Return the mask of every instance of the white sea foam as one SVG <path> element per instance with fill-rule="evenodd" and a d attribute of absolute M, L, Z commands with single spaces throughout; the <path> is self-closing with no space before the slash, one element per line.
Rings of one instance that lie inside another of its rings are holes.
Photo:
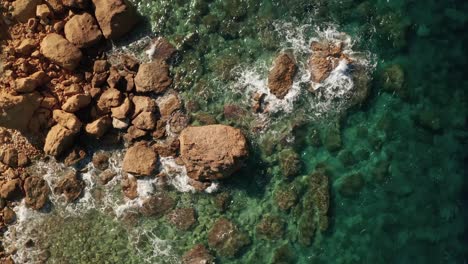
<path fill-rule="evenodd" d="M 160 157 L 161 167 L 161 171 L 167 175 L 168 179 L 168 183 L 175 187 L 178 191 L 183 192 L 193 192 L 195 191 L 194 187 L 189 184 L 189 178 L 185 166 L 181 165 L 178 165 L 173 157 Z"/>

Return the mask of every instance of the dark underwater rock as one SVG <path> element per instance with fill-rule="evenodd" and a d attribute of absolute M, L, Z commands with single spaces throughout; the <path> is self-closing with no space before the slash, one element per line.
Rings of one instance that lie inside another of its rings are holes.
<path fill-rule="evenodd" d="M 241 249 L 249 244 L 250 244 L 250 239 L 246 234 L 239 230 L 237 226 L 232 223 L 232 222 L 225 218 L 220 218 L 215 222 L 208 235 L 208 242 L 209 246 L 215 250 L 220 256 L 227 257 L 233 257 L 240 252 Z"/>
<path fill-rule="evenodd" d="M 339 193 L 344 196 L 348 197 L 356 195 L 364 186 L 365 183 L 362 174 L 358 173 L 354 173 L 349 175 L 343 176 L 336 180 L 334 184 Z"/>
<path fill-rule="evenodd" d="M 175 209 L 170 213 L 167 216 L 168 221 L 177 228 L 184 231 L 189 230 L 196 222 L 196 217 L 195 210 L 192 208 L 179 208 Z"/>
<path fill-rule="evenodd" d="M 63 194 L 68 202 L 72 202 L 78 199 L 81 195 L 85 187 L 85 183 L 80 179 L 79 180 L 78 175 L 76 172 L 72 171 L 62 178 L 54 189 L 54 192 L 58 194 Z"/>
<path fill-rule="evenodd" d="M 296 188 L 292 185 L 283 185 L 278 188 L 275 192 L 275 199 L 277 204 L 280 209 L 286 211 L 293 207 L 297 202 L 298 198 L 298 196 Z"/>
<path fill-rule="evenodd" d="M 277 216 L 268 215 L 264 216 L 256 227 L 256 230 L 259 235 L 268 239 L 273 240 L 281 239 L 282 238 L 284 234 L 285 222 L 278 216 Z"/>
<path fill-rule="evenodd" d="M 175 205 L 175 200 L 167 194 L 166 193 L 162 193 L 150 197 L 143 201 L 143 204 L 140 210 L 141 213 L 146 216 L 152 216 L 158 218 L 159 218 L 168 213 Z"/>
<path fill-rule="evenodd" d="M 183 255 L 182 259 L 182 263 L 185 264 L 214 264 L 214 258 L 206 248 L 205 246 L 201 244 L 197 244 L 190 250 Z"/>

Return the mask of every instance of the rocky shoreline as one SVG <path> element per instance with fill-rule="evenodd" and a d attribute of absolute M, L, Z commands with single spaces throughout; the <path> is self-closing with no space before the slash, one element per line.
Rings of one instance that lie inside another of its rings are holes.
<path fill-rule="evenodd" d="M 107 169 L 108 157 L 97 152 L 88 158 L 87 148 L 91 145 L 125 146 L 126 150 L 121 169 L 130 175 L 121 180 L 122 192 L 129 200 L 138 197 L 136 178 L 153 177 L 168 178 L 158 167 L 160 158 L 174 157 L 177 165 L 186 167 L 190 185 L 197 191 L 203 191 L 219 180 L 228 178 L 242 167 L 249 154 L 248 140 L 241 130 L 228 125 L 210 124 L 195 127 L 191 126 L 190 108 L 173 86 L 172 62 L 179 50 L 164 37 L 155 38 L 147 49 L 148 61 L 141 61 L 130 54 L 110 54 L 111 43 L 128 34 L 140 20 L 134 8 L 124 0 L 57 0 L 45 1 L 17 0 L 4 2 L 0 14 L 0 28 L 9 34 L 1 34 L 0 85 L 0 191 L 1 210 L 0 226 L 3 232 L 16 221 L 13 209 L 23 198 L 27 207 L 39 211 L 47 205 L 49 193 L 62 194 L 70 204 L 79 199 L 85 186 L 79 172 L 67 173 L 52 187 L 39 175 L 29 175 L 24 169 L 32 162 L 51 156 L 68 166 L 78 166 L 82 160 L 92 159 L 94 166 L 102 171 L 100 178 L 104 185 L 116 175 Z M 307 188 L 306 197 L 301 206 L 311 220 L 300 222 L 304 244 L 310 244 L 316 230 L 323 232 L 328 228 L 329 184 L 325 169 L 319 168 Z M 325 81 L 343 60 L 350 64 L 353 60 L 344 53 L 343 43 L 313 42 L 311 46 L 312 55 L 308 61 L 311 85 Z M 229 219 L 219 218 L 209 232 L 207 245 L 220 256 L 233 257 L 250 243 L 250 238 Z M 144 200 L 140 211 L 142 215 L 157 217 L 166 215 L 171 223 L 182 230 L 188 230 L 196 220 L 196 213 L 193 208 L 176 208 L 173 200 L 163 194 L 156 194 Z M 275 60 L 268 76 L 269 92 L 281 101 L 290 91 L 298 68 L 295 55 L 282 51 Z M 283 233 L 282 221 L 272 216 L 266 216 L 257 227 L 258 232 L 269 239 L 274 239 Z M 199 244 L 183 256 L 184 263 L 212 263 L 215 259 L 204 245 Z M 289 187 L 274 193 L 280 210 L 288 211 L 298 202 L 295 187 Z M 287 177 L 297 175 L 298 157 L 296 153 L 283 151 L 281 163 Z M 269 113 L 265 92 L 251 95 L 252 103 L 251 111 L 255 113 Z M 236 106 L 225 105 L 223 115 L 235 117 L 243 114 Z M 5 263 L 14 263 L 8 252 L 1 250 L 0 256 Z M 358 101 L 362 102 L 368 94 L 364 88 Z"/>

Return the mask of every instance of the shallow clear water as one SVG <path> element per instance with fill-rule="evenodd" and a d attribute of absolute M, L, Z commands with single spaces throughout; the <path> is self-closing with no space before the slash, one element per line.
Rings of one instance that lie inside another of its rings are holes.
<path fill-rule="evenodd" d="M 235 258 L 217 258 L 218 263 L 465 263 L 467 259 L 466 226 L 467 187 L 466 182 L 468 108 L 467 79 L 464 73 L 467 63 L 468 36 L 466 32 L 468 17 L 468 3 L 463 1 L 317 0 L 287 0 L 133 1 L 147 21 L 135 33 L 134 40 L 149 34 L 161 35 L 178 44 L 183 51 L 178 62 L 171 70 L 175 80 L 174 88 L 181 93 L 186 103 L 190 102 L 199 106 L 191 112 L 193 124 L 202 124 L 207 117 L 242 128 L 251 142 L 252 155 L 244 169 L 222 184 L 221 190 L 231 193 L 232 203 L 225 213 L 215 208 L 215 194 L 181 192 L 176 189 L 167 192 L 177 200 L 177 207 L 191 206 L 197 210 L 198 222 L 192 230 L 184 232 L 172 228 L 164 218 L 119 217 L 121 210 L 132 210 L 132 205 L 123 200 L 117 181 L 109 187 L 93 186 L 95 179 L 91 168 L 88 185 L 92 197 L 69 209 L 57 201 L 49 214 L 37 214 L 29 237 L 37 237 L 37 243 L 48 250 L 49 263 L 179 263 L 181 255 L 197 243 L 206 243 L 208 231 L 216 219 L 224 214 L 249 235 L 252 242 Z M 285 102 L 270 101 L 274 109 L 270 115 L 257 115 L 250 112 L 250 92 L 264 89 L 269 67 L 280 50 L 291 50 L 302 64 L 306 62 L 310 41 L 328 32 L 344 32 L 350 37 L 354 54 L 367 66 L 370 94 L 363 104 L 354 105 L 346 95 L 339 95 L 330 87 L 330 96 L 315 96 L 304 88 L 303 78 L 307 79 L 307 72 L 300 70 L 294 85 L 297 93 Z M 325 167 L 330 184 L 329 229 L 306 235 L 308 182 L 318 167 Z M 286 224 L 284 235 L 278 240 L 266 240 L 258 234 L 256 227 L 265 214 L 278 215 Z M 280 162 L 281 156 L 286 150 L 300 155 L 300 171 L 296 177 L 285 178 Z M 297 205 L 291 211 L 281 211 L 276 204 L 275 195 L 283 188 L 296 190 L 298 199 Z M 223 108 L 227 104 L 234 104 L 246 110 L 247 114 L 235 119 L 224 119 Z M 121 156 L 118 151 L 112 151 L 117 172 Z M 50 173 L 66 170 L 55 166 Z M 196 31 L 198 38 L 189 37 Z M 141 182 L 143 190 L 147 183 Z"/>

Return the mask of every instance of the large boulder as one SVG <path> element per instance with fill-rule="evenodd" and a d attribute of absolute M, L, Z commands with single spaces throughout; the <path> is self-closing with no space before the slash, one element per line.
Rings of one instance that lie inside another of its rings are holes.
<path fill-rule="evenodd" d="M 123 162 L 122 169 L 126 172 L 138 175 L 149 176 L 154 172 L 156 168 L 158 155 L 157 154 L 152 147 L 148 146 L 147 142 L 139 142 L 134 145 L 128 149 L 125 155 Z"/>
<path fill-rule="evenodd" d="M 320 41 L 313 41 L 311 44 L 311 48 L 312 54 L 309 60 L 309 68 L 311 75 L 311 81 L 317 83 L 323 82 L 338 65 L 340 60 L 343 59 L 350 60 L 347 56 L 343 54 L 343 43 L 334 43 L 326 41 L 318 42 Z"/>
<path fill-rule="evenodd" d="M 226 125 L 209 125 L 198 127 L 188 127 L 183 130 L 179 137 L 180 145 L 180 152 L 181 158 L 185 165 L 189 176 L 196 180 L 212 180 L 224 178 L 229 176 L 241 166 L 243 161 L 248 154 L 246 139 L 240 130 Z"/>
<path fill-rule="evenodd" d="M 55 33 L 50 33 L 43 39 L 40 45 L 40 50 L 43 55 L 47 58 L 61 67 L 71 71 L 75 69 L 79 64 L 82 58 L 82 54 L 80 50 L 66 39 L 60 35 Z"/>
<path fill-rule="evenodd" d="M 134 80 L 137 92 L 148 92 L 163 93 L 169 86 L 173 82 L 169 75 L 169 67 L 164 61 L 160 60 L 156 60 L 156 61 L 148 63 L 141 64 L 139 68 L 138 72 Z"/>
<path fill-rule="evenodd" d="M 274 94 L 277 98 L 282 99 L 284 98 L 291 88 L 293 83 L 293 79 L 297 71 L 297 67 L 294 60 L 292 56 L 286 53 L 282 53 L 275 59 L 273 67 L 269 74 L 268 79 L 268 86 L 272 94 Z"/>
<path fill-rule="evenodd" d="M 227 257 L 233 257 L 244 247 L 250 244 L 250 239 L 246 234 L 239 230 L 237 226 L 232 223 L 232 222 L 225 218 L 221 218 L 216 221 L 211 229 L 208 234 L 208 242 L 209 246 L 217 252 L 220 256 Z"/>
<path fill-rule="evenodd" d="M 46 204 L 48 200 L 48 196 L 50 191 L 47 182 L 41 178 L 36 176 L 31 176 L 33 177 L 28 177 L 25 181 L 24 185 L 24 189 L 26 197 L 25 198 L 25 202 L 26 206 L 35 210 L 41 209 Z"/>
<path fill-rule="evenodd" d="M 63 127 L 75 133 L 79 132 L 81 130 L 82 124 L 81 122 L 74 114 L 66 112 L 62 110 L 53 110 L 53 117 L 54 121 L 61 125 Z"/>
<path fill-rule="evenodd" d="M 82 14 L 73 16 L 65 25 L 64 30 L 65 36 L 67 40 L 74 44 L 78 47 L 89 47 L 97 43 L 102 38 L 102 34 L 98 26 L 96 21 L 92 15 L 88 13 L 84 13 Z"/>
<path fill-rule="evenodd" d="M 104 36 L 108 39 L 116 39 L 121 37 L 130 31 L 138 21 L 138 18 L 135 10 L 127 1 L 123 0 L 92 0 L 95 7 L 95 16 L 98 22 Z"/>
<path fill-rule="evenodd" d="M 26 23 L 30 18 L 34 18 L 36 14 L 36 9 L 37 5 L 42 1 L 38 0 L 17 0 L 12 3 L 13 10 L 12 14 L 15 19 L 22 23 Z"/>
<path fill-rule="evenodd" d="M 68 149 L 73 145 L 73 141 L 76 134 L 76 132 L 66 128 L 59 124 L 55 124 L 47 134 L 44 146 L 44 152 L 49 155 L 58 156 Z"/>
<path fill-rule="evenodd" d="M 4 92 L 0 92 L 0 126 L 13 129 L 17 129 L 21 131 L 27 131 L 30 121 L 34 113 L 39 106 L 42 98 L 39 93 L 33 93 L 18 95 L 14 95 Z"/>

